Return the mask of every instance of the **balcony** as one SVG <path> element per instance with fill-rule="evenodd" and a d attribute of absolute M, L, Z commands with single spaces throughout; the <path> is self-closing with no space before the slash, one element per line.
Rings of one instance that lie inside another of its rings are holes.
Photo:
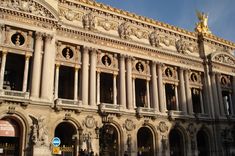
<path fill-rule="evenodd" d="M 78 113 L 81 111 L 81 107 L 80 107 L 81 105 L 81 101 L 77 101 L 68 99 L 65 99 L 59 98 L 55 100 L 55 109 L 59 111 L 63 109 L 66 110 L 76 110 L 74 111 Z"/>
<path fill-rule="evenodd" d="M 141 107 L 137 107 L 136 109 L 136 113 L 138 117 L 145 117 L 143 116 L 152 117 L 156 117 L 156 113 L 154 109 L 152 108 Z"/>
<path fill-rule="evenodd" d="M 28 103 L 29 99 L 29 92 L 25 92 L 12 90 L 0 90 L 0 95 L 1 99 L 6 100 L 18 102 L 24 103 Z"/>
<path fill-rule="evenodd" d="M 119 105 L 107 103 L 102 103 L 98 105 L 99 107 L 99 111 L 104 114 L 107 113 L 109 113 L 120 114 L 121 110 L 122 107 Z"/>

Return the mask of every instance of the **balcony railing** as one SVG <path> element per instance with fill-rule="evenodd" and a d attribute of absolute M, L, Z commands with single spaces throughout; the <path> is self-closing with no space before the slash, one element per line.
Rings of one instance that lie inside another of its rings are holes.
<path fill-rule="evenodd" d="M 15 101 L 19 101 L 24 102 L 21 100 L 29 100 L 29 92 L 25 92 L 12 90 L 1 90 L 0 92 L 0 96 L 3 98 L 9 98 L 11 100 Z"/>
<path fill-rule="evenodd" d="M 137 107 L 136 110 L 136 112 L 137 116 L 142 117 L 143 116 L 147 116 L 152 117 L 156 116 L 156 113 L 154 109 L 152 108 L 141 107 Z"/>
<path fill-rule="evenodd" d="M 59 109 L 58 110 L 62 109 L 75 110 L 79 111 L 80 109 L 81 102 L 79 101 L 72 100 L 70 99 L 65 99 L 59 98 L 55 100 L 55 108 Z"/>
<path fill-rule="evenodd" d="M 121 109 L 121 106 L 119 105 L 106 103 L 102 103 L 100 104 L 99 105 L 99 111 L 103 113 L 105 112 L 116 113 L 120 113 Z"/>

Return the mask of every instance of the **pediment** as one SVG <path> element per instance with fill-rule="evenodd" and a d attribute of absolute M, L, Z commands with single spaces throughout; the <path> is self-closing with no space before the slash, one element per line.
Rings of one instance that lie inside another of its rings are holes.
<path fill-rule="evenodd" d="M 217 52 L 219 53 L 215 53 L 211 55 L 211 61 L 220 63 L 234 66 L 235 64 L 235 57 L 232 55 L 227 53 L 221 52 Z"/>
<path fill-rule="evenodd" d="M 1 0 L 0 3 L 0 8 L 12 10 L 18 12 L 22 12 L 36 16 L 42 17 L 55 20 L 58 20 L 58 15 L 57 11 L 53 8 L 46 2 L 43 0 L 13 0 L 15 1 L 7 0 Z"/>

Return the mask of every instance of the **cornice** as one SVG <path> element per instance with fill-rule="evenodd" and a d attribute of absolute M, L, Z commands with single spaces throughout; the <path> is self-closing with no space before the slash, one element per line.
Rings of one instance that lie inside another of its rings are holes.
<path fill-rule="evenodd" d="M 153 19 L 142 16 L 119 9 L 112 7 L 111 6 L 96 2 L 97 1 L 85 0 L 72 0 L 70 1 L 79 2 L 88 6 L 91 7 L 107 12 L 107 11 L 112 13 L 113 14 L 118 14 L 118 16 L 122 16 L 131 20 L 134 20 L 143 24 L 147 24 L 147 25 L 160 28 L 170 32 L 179 33 L 182 35 L 184 35 L 192 37 L 197 37 L 198 33 L 196 32 L 191 32 L 187 30 L 171 25 L 163 22 L 157 21 Z M 205 37 L 221 44 L 225 44 L 225 45 L 235 49 L 235 43 L 232 42 L 221 38 L 216 36 L 212 34 L 203 34 Z"/>

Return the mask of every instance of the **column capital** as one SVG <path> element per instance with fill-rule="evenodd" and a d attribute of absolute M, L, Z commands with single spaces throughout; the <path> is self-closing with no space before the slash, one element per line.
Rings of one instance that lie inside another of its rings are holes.
<path fill-rule="evenodd" d="M 2 52 L 3 55 L 5 55 L 9 52 L 8 51 L 7 49 L 3 49 Z"/>
<path fill-rule="evenodd" d="M 95 48 L 90 48 L 90 54 L 93 55 L 97 54 L 97 51 L 99 51 Z"/>
<path fill-rule="evenodd" d="M 53 39 L 53 35 L 51 34 L 44 34 L 46 41 L 51 41 Z"/>
<path fill-rule="evenodd" d="M 58 62 L 55 63 L 57 69 L 58 68 L 59 68 L 61 64 Z"/>
<path fill-rule="evenodd" d="M 164 67 L 166 65 L 164 63 L 157 61 L 156 60 L 156 64 L 160 67 Z"/>
<path fill-rule="evenodd" d="M 84 52 L 88 53 L 90 48 L 86 46 L 83 46 L 83 52 Z"/>
<path fill-rule="evenodd" d="M 77 72 L 79 70 L 79 66 L 77 65 L 74 66 L 74 67 Z"/>
<path fill-rule="evenodd" d="M 28 59 L 31 57 L 31 53 L 29 52 L 25 52 L 25 58 Z"/>
<path fill-rule="evenodd" d="M 35 35 L 36 35 L 36 39 L 38 39 L 42 40 L 42 38 L 44 34 L 41 32 L 36 32 Z"/>

